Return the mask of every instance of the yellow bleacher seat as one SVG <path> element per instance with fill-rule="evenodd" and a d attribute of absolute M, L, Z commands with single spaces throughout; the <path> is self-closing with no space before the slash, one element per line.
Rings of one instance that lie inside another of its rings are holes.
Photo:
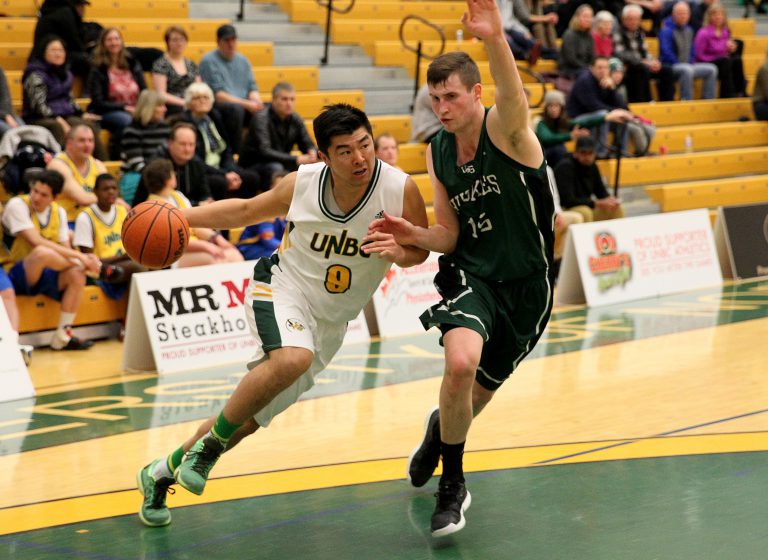
<path fill-rule="evenodd" d="M 745 98 L 731 99 L 698 100 L 682 102 L 630 103 L 630 110 L 634 113 L 645 117 L 653 121 L 657 127 L 662 126 L 735 121 L 743 117 L 752 118 L 752 104 L 751 99 Z"/>
<path fill-rule="evenodd" d="M 375 42 L 385 40 L 391 41 L 399 39 L 400 20 L 379 20 L 372 19 L 368 20 L 333 20 L 331 36 L 334 43 L 355 44 L 361 45 L 369 55 L 373 56 Z M 415 20 L 409 22 L 404 29 L 404 39 L 415 44 L 420 40 L 438 40 L 439 36 L 435 29 Z M 456 30 L 464 28 L 459 19 L 441 19 L 431 22 L 441 27 L 446 37 L 455 37 Z"/>
<path fill-rule="evenodd" d="M 77 313 L 74 324 L 76 326 L 120 320 L 125 317 L 127 302 L 127 295 L 119 300 L 113 300 L 107 297 L 98 286 L 86 286 L 81 304 Z M 38 296 L 20 296 L 16 297 L 20 320 L 20 333 L 54 329 L 57 327 L 60 310 L 60 303 L 48 297 L 40 295 Z"/>
<path fill-rule="evenodd" d="M 619 182 L 621 186 L 642 185 L 673 181 L 683 181 L 697 179 L 712 179 L 747 174 L 768 173 L 768 147 L 753 147 L 686 154 L 675 154 L 653 157 L 626 158 L 621 161 Z M 602 160 L 597 162 L 602 176 L 615 177 L 616 160 Z"/>
<path fill-rule="evenodd" d="M 154 17 L 162 17 L 184 19 L 189 17 L 189 8 L 187 0 L 109 0 L 105 2 L 99 1 L 93 2 L 87 7 L 86 19 L 98 19 L 111 17 L 116 13 L 120 13 L 122 17 L 145 17 L 150 14 Z M 42 1 L 28 0 L 0 0 L 0 13 L 15 17 L 36 17 Z"/>
<path fill-rule="evenodd" d="M 417 143 L 406 143 L 398 145 L 398 166 L 406 172 L 410 174 L 426 172 L 426 154 L 427 144 Z"/>
<path fill-rule="evenodd" d="M 405 48 L 399 40 L 390 40 L 386 41 L 376 41 L 373 45 L 373 57 L 376 65 L 388 66 L 397 65 L 407 67 L 411 72 L 415 66 L 416 54 L 412 51 Z M 487 60 L 487 54 L 482 43 L 474 40 L 466 40 L 459 42 L 452 40 L 446 40 L 444 52 L 461 51 L 468 53 L 474 60 L 479 61 Z M 441 45 L 441 41 L 422 41 L 422 55 L 433 57 L 437 56 Z M 411 46 L 415 48 L 416 42 Z"/>
<path fill-rule="evenodd" d="M 768 182 L 763 175 L 753 177 L 743 177 L 729 178 L 707 181 L 690 181 L 678 183 L 648 186 L 645 190 L 649 197 L 659 204 L 663 212 L 675 211 L 699 208 L 711 208 L 719 206 L 765 202 L 768 198 Z"/>
<path fill-rule="evenodd" d="M 333 19 L 395 19 L 400 20 L 409 15 L 419 16 L 429 20 L 454 18 L 458 22 L 466 9 L 465 3 L 450 1 L 411 2 L 385 1 L 383 2 L 356 2 L 350 11 L 346 13 L 333 13 Z M 290 0 L 288 12 L 292 21 L 299 22 L 316 23 L 324 27 L 326 19 L 326 8 L 313 0 Z"/>
<path fill-rule="evenodd" d="M 125 42 L 131 44 L 137 41 L 145 41 L 149 40 L 162 41 L 165 30 L 172 23 L 168 19 L 130 18 L 117 18 L 112 17 L 103 19 L 99 22 L 105 27 L 117 27 L 123 35 Z M 36 19 L 30 18 L 2 18 L 0 22 L 0 34 L 4 42 L 23 43 L 32 41 Z M 216 30 L 222 24 L 230 22 L 226 19 L 184 19 L 186 20 L 173 22 L 177 24 L 181 23 L 187 32 L 191 41 L 208 41 L 215 40 Z"/>
<path fill-rule="evenodd" d="M 650 147 L 651 152 L 659 152 L 659 146 L 666 146 L 669 153 L 681 152 L 685 151 L 685 138 L 690 135 L 696 150 L 709 150 L 768 145 L 768 122 L 762 121 L 753 121 L 751 122 L 739 122 L 669 126 L 661 127 L 657 129 L 656 135 Z"/>

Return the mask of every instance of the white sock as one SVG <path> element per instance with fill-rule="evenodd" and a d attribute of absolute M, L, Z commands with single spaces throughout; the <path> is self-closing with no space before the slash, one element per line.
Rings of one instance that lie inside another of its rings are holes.
<path fill-rule="evenodd" d="M 60 349 L 65 346 L 71 338 L 70 330 L 76 314 L 62 311 L 60 314 L 60 318 L 58 328 L 54 334 L 51 346 L 55 349 Z"/>
<path fill-rule="evenodd" d="M 156 464 L 151 474 L 151 475 L 156 481 L 162 478 L 174 478 L 168 467 L 167 463 L 167 459 L 163 459 Z"/>

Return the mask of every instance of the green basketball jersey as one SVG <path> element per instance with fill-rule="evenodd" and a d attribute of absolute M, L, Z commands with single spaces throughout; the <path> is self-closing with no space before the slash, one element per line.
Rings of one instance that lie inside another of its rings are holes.
<path fill-rule="evenodd" d="M 470 274 L 488 281 L 506 281 L 524 278 L 547 272 L 552 263 L 554 236 L 553 230 L 554 204 L 544 164 L 537 170 L 518 163 L 493 145 L 487 133 L 485 118 L 475 158 L 461 166 L 457 166 L 455 135 L 443 130 L 431 141 L 433 167 L 436 175 L 445 187 L 451 205 L 458 214 L 460 229 L 456 250 L 446 258 Z"/>

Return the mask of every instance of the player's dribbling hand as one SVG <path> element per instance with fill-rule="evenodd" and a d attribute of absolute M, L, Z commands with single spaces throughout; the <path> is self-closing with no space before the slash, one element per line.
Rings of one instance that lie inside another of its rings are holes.
<path fill-rule="evenodd" d="M 499 36 L 503 37 L 503 33 L 501 17 L 496 0 L 467 0 L 468 11 L 462 17 L 462 22 L 470 34 L 481 39 L 489 38 L 495 36 Z"/>
<path fill-rule="evenodd" d="M 395 263 L 402 259 L 405 255 L 405 250 L 395 240 L 394 236 L 387 233 L 377 232 L 364 237 L 362 250 L 367 254 L 376 254 L 390 262 Z"/>
<path fill-rule="evenodd" d="M 364 241 L 369 239 L 372 234 L 379 232 L 385 233 L 393 235 L 396 242 L 402 245 L 414 245 L 413 230 L 413 224 L 402 218 L 393 216 L 385 212 L 382 218 L 375 219 L 369 224 L 368 233 Z"/>

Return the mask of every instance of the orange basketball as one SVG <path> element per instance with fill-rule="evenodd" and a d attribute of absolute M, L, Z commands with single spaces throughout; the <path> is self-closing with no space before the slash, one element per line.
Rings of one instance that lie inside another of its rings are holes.
<path fill-rule="evenodd" d="M 171 204 L 156 199 L 138 204 L 128 212 L 122 227 L 122 240 L 125 251 L 134 261 L 150 268 L 165 268 L 179 259 L 186 248 L 189 240 L 190 232 L 188 223 L 181 211 Z"/>

